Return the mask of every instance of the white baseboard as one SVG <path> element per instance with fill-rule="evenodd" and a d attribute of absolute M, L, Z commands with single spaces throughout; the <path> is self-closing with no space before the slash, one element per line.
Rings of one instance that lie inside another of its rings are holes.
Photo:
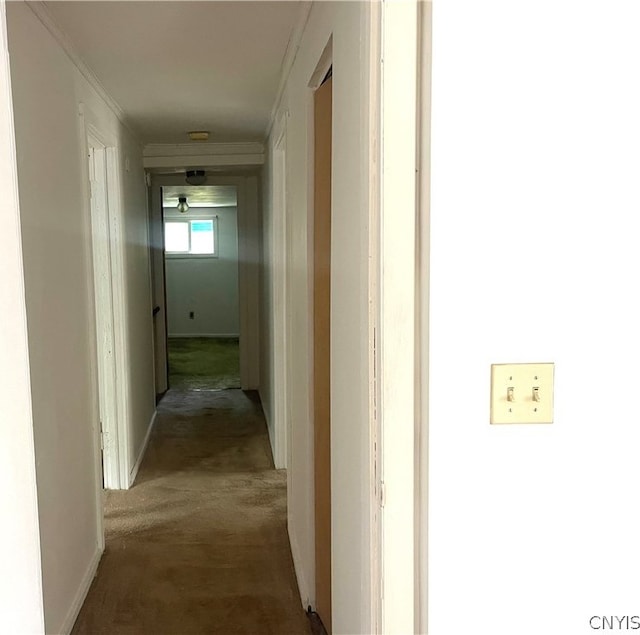
<path fill-rule="evenodd" d="M 147 432 L 137 459 L 130 472 L 129 479 L 128 488 L 132 487 L 135 481 L 138 471 L 147 449 L 155 422 L 157 414 L 157 409 L 153 414 L 149 424 Z"/>
<path fill-rule="evenodd" d="M 104 549 L 96 548 L 71 605 L 63 622 L 59 629 L 55 629 L 51 632 L 59 633 L 62 635 L 68 635 L 71 631 L 73 627 L 85 600 L 97 571 L 98 566 Z"/>
<path fill-rule="evenodd" d="M 239 333 L 169 333 L 167 338 L 239 338 Z"/>
<path fill-rule="evenodd" d="M 314 611 L 315 609 L 315 599 L 311 594 L 309 585 L 306 578 L 298 544 L 292 532 L 287 528 L 294 567 L 302 606 L 305 612 L 310 605 Z"/>

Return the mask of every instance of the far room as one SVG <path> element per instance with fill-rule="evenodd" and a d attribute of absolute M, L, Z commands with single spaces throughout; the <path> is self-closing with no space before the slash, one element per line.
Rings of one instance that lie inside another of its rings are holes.
<path fill-rule="evenodd" d="M 168 334 L 168 353 L 169 387 L 186 390 L 212 390 L 240 388 L 238 254 L 237 190 L 234 185 L 168 186 L 162 188 L 164 223 L 166 299 Z"/>

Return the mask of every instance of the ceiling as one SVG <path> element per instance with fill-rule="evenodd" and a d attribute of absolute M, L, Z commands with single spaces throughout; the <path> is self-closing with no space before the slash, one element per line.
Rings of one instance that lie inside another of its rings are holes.
<path fill-rule="evenodd" d="M 46 2 L 47 8 L 62 31 L 68 36 L 76 51 L 122 109 L 145 143 L 187 143 L 189 130 L 210 130 L 209 142 L 260 141 L 264 138 L 277 92 L 283 59 L 300 7 L 299 1 L 171 1 L 167 2 L 131 1 L 55 1 Z"/>
<path fill-rule="evenodd" d="M 228 207 L 237 205 L 237 188 L 234 186 L 163 186 L 163 207 L 173 208 L 177 206 L 179 196 L 187 196 L 187 202 L 190 207 Z"/>

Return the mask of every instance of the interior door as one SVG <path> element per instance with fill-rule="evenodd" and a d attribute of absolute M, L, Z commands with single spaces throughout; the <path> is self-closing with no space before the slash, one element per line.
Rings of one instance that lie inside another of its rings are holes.
<path fill-rule="evenodd" d="M 316 610 L 328 633 L 331 634 L 331 487 L 330 418 L 331 403 L 330 396 L 330 304 L 331 260 L 331 179 L 332 81 L 330 77 L 315 91 L 314 106 L 314 316 L 314 441 L 315 475 L 315 543 L 316 569 Z"/>

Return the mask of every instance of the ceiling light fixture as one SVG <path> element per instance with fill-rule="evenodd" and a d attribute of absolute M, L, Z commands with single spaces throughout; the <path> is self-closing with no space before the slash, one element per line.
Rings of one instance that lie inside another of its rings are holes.
<path fill-rule="evenodd" d="M 204 170 L 186 170 L 186 183 L 191 185 L 198 186 L 204 184 L 206 180 L 206 174 Z"/>
<path fill-rule="evenodd" d="M 188 134 L 191 141 L 208 141 L 209 137 L 209 131 L 190 131 Z"/>
<path fill-rule="evenodd" d="M 179 200 L 177 207 L 178 211 L 181 213 L 185 213 L 189 210 L 189 206 L 187 202 L 187 198 L 184 196 L 180 196 L 178 200 Z"/>

